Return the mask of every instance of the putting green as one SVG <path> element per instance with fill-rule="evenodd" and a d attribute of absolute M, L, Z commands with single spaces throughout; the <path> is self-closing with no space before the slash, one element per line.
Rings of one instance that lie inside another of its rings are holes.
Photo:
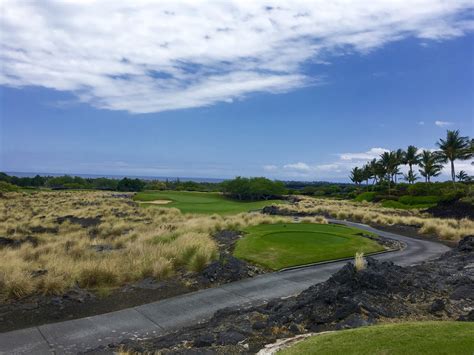
<path fill-rule="evenodd" d="M 138 193 L 134 196 L 134 200 L 138 201 L 144 206 L 172 207 L 177 208 L 184 213 L 215 214 L 214 213 L 223 215 L 240 213 L 254 210 L 258 210 L 266 206 L 284 202 L 280 200 L 256 201 L 236 201 L 227 198 L 220 193 L 214 192 L 199 192 L 177 191 L 146 191 Z M 169 204 L 164 202 L 169 200 Z"/>
<path fill-rule="evenodd" d="M 368 234 L 367 232 L 354 228 L 332 224 L 290 223 L 288 224 L 281 224 L 259 225 L 245 229 L 246 235 L 237 242 L 234 254 L 237 257 L 274 270 L 278 270 L 287 267 L 354 256 L 356 252 L 370 253 L 384 250 L 383 246 L 375 241 L 362 237 L 362 233 Z"/>

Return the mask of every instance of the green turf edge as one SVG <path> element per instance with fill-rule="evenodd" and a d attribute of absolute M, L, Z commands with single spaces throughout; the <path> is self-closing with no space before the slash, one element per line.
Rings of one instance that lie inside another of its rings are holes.
<path fill-rule="evenodd" d="M 431 354 L 473 355 L 474 351 L 474 322 L 436 321 L 428 321 L 426 322 L 409 322 L 371 326 L 354 329 L 337 331 L 313 336 L 284 350 L 278 352 L 278 355 L 314 354 L 323 355 L 354 355 L 371 354 L 390 355 Z"/>

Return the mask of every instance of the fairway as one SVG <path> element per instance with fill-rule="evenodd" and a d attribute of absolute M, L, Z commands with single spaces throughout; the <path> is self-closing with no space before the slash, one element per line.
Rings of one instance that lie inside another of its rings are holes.
<path fill-rule="evenodd" d="M 353 355 L 360 354 L 388 355 L 429 354 L 450 354 L 469 355 L 474 353 L 474 322 L 419 322 L 381 325 L 334 332 L 314 336 L 278 353 L 282 355 L 311 354 L 339 354 L 344 355 L 349 354 Z"/>
<path fill-rule="evenodd" d="M 362 237 L 359 233 L 367 233 L 355 228 L 331 224 L 291 223 L 283 224 L 258 225 L 244 230 L 248 234 L 237 242 L 234 254 L 237 257 L 274 270 L 278 270 L 287 267 L 354 256 L 356 252 L 372 253 L 385 249 L 375 241 Z"/>
<path fill-rule="evenodd" d="M 282 203 L 282 200 L 252 201 L 237 201 L 228 199 L 220 193 L 216 192 L 198 192 L 176 191 L 146 191 L 138 193 L 134 196 L 134 200 L 140 202 L 146 206 L 172 207 L 177 208 L 183 213 L 218 214 L 233 214 L 255 210 L 258 210 L 266 206 L 277 203 Z M 168 203 L 164 202 L 172 201 Z"/>

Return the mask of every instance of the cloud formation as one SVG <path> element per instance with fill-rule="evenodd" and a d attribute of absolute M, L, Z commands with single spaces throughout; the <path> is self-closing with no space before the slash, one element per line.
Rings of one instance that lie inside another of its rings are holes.
<path fill-rule="evenodd" d="M 439 120 L 435 121 L 435 125 L 439 127 L 444 127 L 449 126 L 453 124 L 453 122 L 446 121 L 442 121 Z"/>
<path fill-rule="evenodd" d="M 37 1 L 1 0 L 0 23 L 0 59 L 2 63 L 0 84 L 14 87 L 37 86 L 73 93 L 80 101 L 102 109 L 123 110 L 133 113 L 146 113 L 205 106 L 221 102 L 230 102 L 255 92 L 279 93 L 318 83 L 322 79 L 306 74 L 303 65 L 309 62 L 324 63 L 333 56 L 355 52 L 364 53 L 396 40 L 411 37 L 427 40 L 441 40 L 459 36 L 474 28 L 473 20 L 465 16 L 467 10 L 473 7 L 471 0 L 444 1 L 434 0 L 326 1 L 322 0 L 304 1 L 253 2 L 249 1 L 196 2 L 190 1 L 55 1 L 51 0 Z"/>

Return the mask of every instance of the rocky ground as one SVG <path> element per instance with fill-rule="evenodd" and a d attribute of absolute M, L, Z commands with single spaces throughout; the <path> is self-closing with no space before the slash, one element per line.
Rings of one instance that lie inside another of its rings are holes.
<path fill-rule="evenodd" d="M 35 295 L 18 300 L 12 300 L 5 303 L 0 303 L 0 332 L 4 332 L 42 324 L 78 318 L 110 312 L 172 297 L 205 288 L 254 276 L 266 271 L 233 257 L 232 252 L 235 243 L 241 234 L 234 231 L 222 231 L 213 235 L 219 247 L 220 258 L 209 265 L 199 273 L 191 273 L 181 269 L 170 279 L 159 281 L 149 278 L 115 289 L 91 292 L 77 286 L 62 295 Z M 35 237 L 29 237 L 19 240 L 8 238 L 0 237 L 0 247 L 18 247 L 23 243 L 36 243 Z M 64 219 L 76 223 L 86 224 L 97 223 L 91 218 L 77 218 L 68 215 Z M 106 246 L 97 246 L 97 252 L 107 252 Z M 38 270 L 38 275 L 48 270 Z"/>
<path fill-rule="evenodd" d="M 401 267 L 389 262 L 382 262 L 369 258 L 365 269 L 358 272 L 350 262 L 327 281 L 313 286 L 294 297 L 283 299 L 276 299 L 264 305 L 245 309 L 226 309 L 218 312 L 207 322 L 160 337 L 137 342 L 126 341 L 97 349 L 92 352 L 108 352 L 124 349 L 140 352 L 160 350 L 162 354 L 210 354 L 255 353 L 265 345 L 279 339 L 305 333 L 358 327 L 388 321 L 400 320 L 445 319 L 464 321 L 474 321 L 474 236 L 464 237 L 456 248 L 437 259 L 413 267 Z"/>
<path fill-rule="evenodd" d="M 435 217 L 442 218 L 454 218 L 458 219 L 467 218 L 474 219 L 474 206 L 472 203 L 459 201 L 460 200 L 454 200 L 452 201 L 443 201 L 439 203 L 435 206 L 428 209 L 426 211 L 431 214 Z"/>

